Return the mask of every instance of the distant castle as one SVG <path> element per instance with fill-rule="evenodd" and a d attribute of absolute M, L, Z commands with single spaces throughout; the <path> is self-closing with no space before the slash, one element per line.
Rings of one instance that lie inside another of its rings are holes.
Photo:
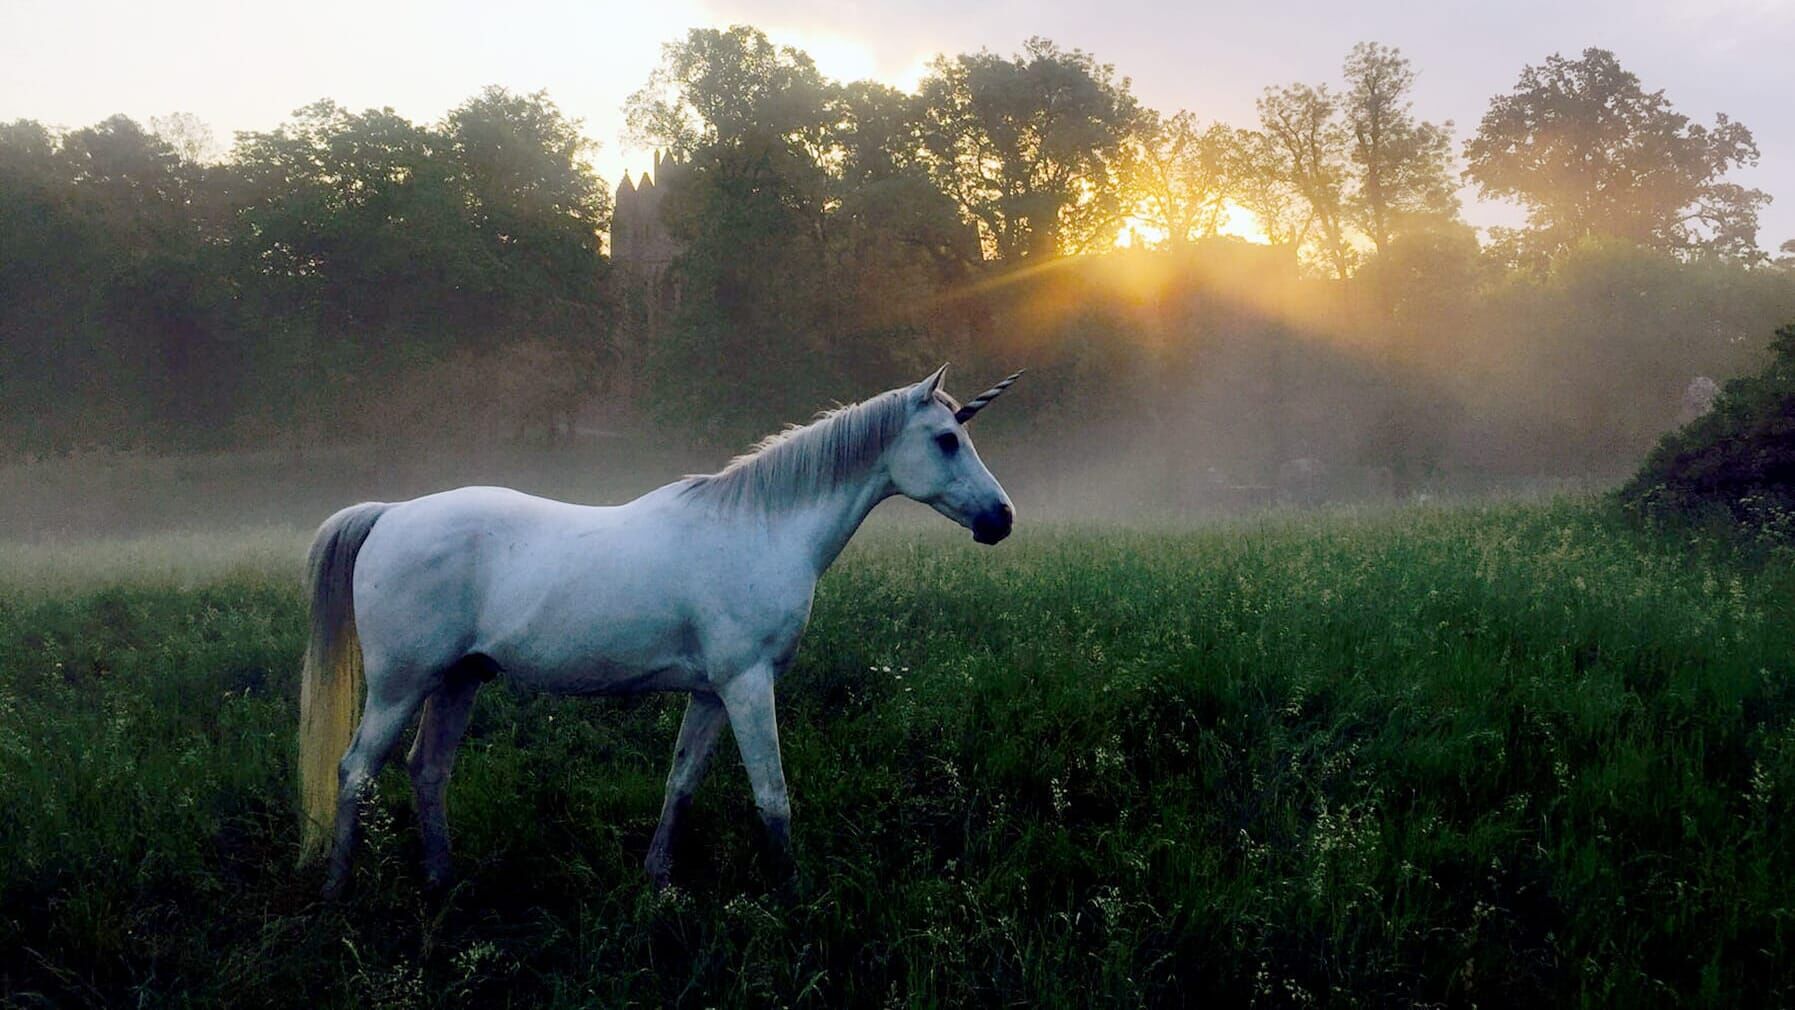
<path fill-rule="evenodd" d="M 634 398 L 643 356 L 680 302 L 680 285 L 671 265 L 682 249 L 662 220 L 662 206 L 668 192 L 685 167 L 671 156 L 656 151 L 652 173 L 643 173 L 635 183 L 627 172 L 616 190 L 610 235 L 612 279 L 621 309 L 615 347 L 618 356 L 615 392 L 619 405 L 626 407 Z"/>
<path fill-rule="evenodd" d="M 649 282 L 650 287 L 657 286 L 680 249 L 662 219 L 662 205 L 669 189 L 675 182 L 684 166 L 658 151 L 654 153 L 653 173 L 642 173 L 639 183 L 633 183 L 627 172 L 616 190 L 610 239 L 612 266 L 629 274 L 633 283 Z"/>

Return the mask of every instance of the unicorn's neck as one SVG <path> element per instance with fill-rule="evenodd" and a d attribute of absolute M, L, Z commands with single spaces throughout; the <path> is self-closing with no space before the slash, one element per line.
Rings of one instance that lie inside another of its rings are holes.
<path fill-rule="evenodd" d="M 882 465 L 874 465 L 851 479 L 841 480 L 827 492 L 801 504 L 793 504 L 775 513 L 771 519 L 777 537 L 790 540 L 795 548 L 809 557 L 819 577 L 836 559 L 874 507 L 896 491 Z"/>
<path fill-rule="evenodd" d="M 810 425 L 773 436 L 717 473 L 690 479 L 681 491 L 771 532 L 782 546 L 814 563 L 818 576 L 833 562 L 873 507 L 895 491 L 882 458 L 909 418 L 908 401 L 894 390 L 868 401 L 836 409 Z"/>

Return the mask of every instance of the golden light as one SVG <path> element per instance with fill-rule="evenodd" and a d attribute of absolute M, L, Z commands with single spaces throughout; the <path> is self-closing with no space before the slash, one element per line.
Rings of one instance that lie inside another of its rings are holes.
<path fill-rule="evenodd" d="M 1218 234 L 1237 237 L 1256 244 L 1269 245 L 1270 241 L 1257 215 L 1231 200 L 1225 200 L 1223 204 L 1223 219 L 1217 230 Z"/>
<path fill-rule="evenodd" d="M 919 90 L 922 80 L 932 72 L 933 56 L 925 54 L 919 56 L 910 64 L 889 78 L 885 82 L 908 94 L 915 94 Z"/>
<path fill-rule="evenodd" d="M 1164 228 L 1138 217 L 1131 215 L 1125 218 L 1115 240 L 1115 247 L 1126 249 L 1151 248 L 1160 246 L 1169 238 L 1169 234 Z"/>
<path fill-rule="evenodd" d="M 1256 214 L 1231 200 L 1224 200 L 1222 218 L 1214 233 L 1218 235 L 1236 237 L 1255 244 L 1269 245 L 1270 242 Z M 1123 219 L 1114 241 L 1114 247 L 1122 249 L 1145 249 L 1162 247 L 1171 236 L 1166 229 L 1136 214 L 1131 214 Z"/>
<path fill-rule="evenodd" d="M 871 48 L 866 44 L 846 36 L 812 29 L 768 28 L 765 34 L 776 43 L 806 52 L 824 76 L 842 82 L 849 82 L 876 78 L 878 62 Z"/>

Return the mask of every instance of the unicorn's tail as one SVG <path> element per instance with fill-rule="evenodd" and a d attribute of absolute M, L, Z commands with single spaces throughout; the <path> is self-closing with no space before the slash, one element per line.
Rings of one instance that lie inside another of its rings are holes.
<path fill-rule="evenodd" d="M 301 680 L 298 767 L 302 816 L 301 864 L 329 851 L 339 788 L 338 765 L 355 731 L 363 677 L 363 660 L 355 624 L 352 582 L 356 556 L 379 516 L 390 506 L 384 503 L 364 503 L 341 510 L 324 522 L 317 532 L 308 555 L 311 627 Z"/>

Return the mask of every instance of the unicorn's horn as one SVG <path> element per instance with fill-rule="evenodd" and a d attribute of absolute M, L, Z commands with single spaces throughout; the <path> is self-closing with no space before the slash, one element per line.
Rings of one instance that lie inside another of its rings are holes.
<path fill-rule="evenodd" d="M 969 422 L 977 413 L 1011 386 L 1027 369 L 1022 369 L 1012 374 L 960 407 L 955 414 L 955 419 L 962 424 Z"/>

